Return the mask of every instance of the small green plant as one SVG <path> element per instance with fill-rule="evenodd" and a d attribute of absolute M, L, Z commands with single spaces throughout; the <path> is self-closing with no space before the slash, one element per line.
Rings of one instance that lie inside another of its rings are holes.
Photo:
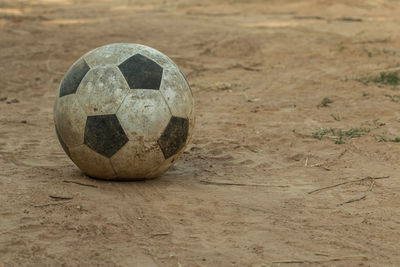
<path fill-rule="evenodd" d="M 380 76 L 373 77 L 373 76 L 361 78 L 354 79 L 357 81 L 365 85 L 367 85 L 372 82 L 375 83 L 387 85 L 391 85 L 395 87 L 399 85 L 400 83 L 400 77 L 398 73 L 399 72 L 382 72 L 378 75 Z"/>
<path fill-rule="evenodd" d="M 383 122 L 378 121 L 381 119 L 377 118 L 374 118 L 372 121 L 372 122 L 375 127 L 375 129 L 379 129 L 380 127 L 385 125 L 385 123 Z"/>
<path fill-rule="evenodd" d="M 399 102 L 400 96 L 400 95 L 395 95 L 385 94 L 383 95 L 391 99 L 392 102 L 397 102 L 395 103 Z"/>
<path fill-rule="evenodd" d="M 378 142 L 388 142 L 388 138 L 384 136 L 380 135 L 374 135 L 375 140 Z"/>
<path fill-rule="evenodd" d="M 335 144 L 344 144 L 346 143 L 346 139 L 345 135 L 342 130 L 340 130 L 333 136 L 338 138 L 335 138 Z"/>
<path fill-rule="evenodd" d="M 367 97 L 371 96 L 370 95 L 370 93 L 363 91 L 362 96 Z"/>
<path fill-rule="evenodd" d="M 390 138 L 386 137 L 382 135 L 374 135 L 376 141 L 379 142 L 400 142 L 400 137 Z"/>
<path fill-rule="evenodd" d="M 397 53 L 397 51 L 384 48 L 382 49 L 376 48 L 372 48 L 372 52 L 371 49 L 368 49 L 364 46 L 362 49 L 364 53 L 365 53 L 370 57 L 377 55 L 381 55 L 383 54 L 387 56 L 395 56 Z"/>
<path fill-rule="evenodd" d="M 370 132 L 370 130 L 371 129 L 367 128 L 354 127 L 346 131 L 344 131 L 345 136 L 348 137 L 352 138 L 356 137 L 360 137 L 364 134 Z"/>
<path fill-rule="evenodd" d="M 339 115 L 337 115 L 331 114 L 331 117 L 336 121 L 340 121 L 341 119 Z"/>
<path fill-rule="evenodd" d="M 362 78 L 357 78 L 354 80 L 363 84 L 363 85 L 367 85 L 371 82 L 372 78 L 370 77 L 364 77 Z"/>
<path fill-rule="evenodd" d="M 391 55 L 395 56 L 397 53 L 397 51 L 383 48 L 382 51 L 384 54 Z"/>
<path fill-rule="evenodd" d="M 329 104 L 333 103 L 333 99 L 332 101 L 329 97 L 324 97 L 326 98 L 323 98 L 321 102 L 318 106 L 319 107 L 328 107 L 329 105 Z"/>
<path fill-rule="evenodd" d="M 312 133 L 312 137 L 321 140 L 326 136 L 328 136 L 332 139 L 335 140 L 335 144 L 345 144 L 348 140 L 348 139 L 360 137 L 364 135 L 365 134 L 370 132 L 370 128 L 357 127 L 353 127 L 348 130 L 344 130 L 336 128 L 321 128 L 316 132 Z"/>
<path fill-rule="evenodd" d="M 372 57 L 373 56 L 372 52 L 365 48 L 363 48 L 363 51 L 369 56 L 367 57 Z"/>
<path fill-rule="evenodd" d="M 321 128 L 316 132 L 312 133 L 312 137 L 317 139 L 322 140 L 322 139 L 329 131 L 329 129 L 325 128 Z"/>
<path fill-rule="evenodd" d="M 379 77 L 376 77 L 373 81 L 373 82 L 396 86 L 400 84 L 400 78 L 397 72 L 381 72 Z"/>

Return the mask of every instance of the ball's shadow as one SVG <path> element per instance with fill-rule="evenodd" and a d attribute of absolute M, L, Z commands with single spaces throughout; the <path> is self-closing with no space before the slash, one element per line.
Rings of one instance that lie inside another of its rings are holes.
<path fill-rule="evenodd" d="M 121 183 L 133 183 L 131 182 L 145 183 L 143 182 L 154 180 L 154 179 L 149 179 L 143 178 L 137 179 L 139 178 L 131 179 L 117 179 L 119 178 L 111 179 L 104 179 L 90 176 L 84 173 L 81 174 L 81 175 L 88 178 L 88 179 L 93 180 L 100 182 L 107 182 L 114 183 L 112 182 Z M 158 178 L 154 178 L 156 179 Z"/>

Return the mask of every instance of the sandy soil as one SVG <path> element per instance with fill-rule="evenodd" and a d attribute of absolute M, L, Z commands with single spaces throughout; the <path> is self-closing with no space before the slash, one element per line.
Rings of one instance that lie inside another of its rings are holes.
<path fill-rule="evenodd" d="M 400 70 L 400 2 L 395 0 L 279 1 L 222 0 L 218 1 L 147 1 L 1 0 L 0 9 L 0 266 L 311 266 L 400 266 L 400 184 L 399 177 L 400 143 L 376 141 L 400 136 L 399 94 L 393 86 L 356 81 L 371 79 L 383 71 Z M 146 182 L 108 182 L 93 180 L 83 175 L 66 156 L 58 143 L 53 127 L 52 108 L 58 84 L 71 64 L 84 53 L 96 47 L 113 42 L 129 42 L 149 45 L 169 55 L 187 74 L 196 98 L 197 124 L 193 139 L 182 159 L 161 178 Z M 312 137 L 314 132 L 321 132 L 321 127 L 347 130 L 362 127 L 361 136 L 337 138 L 337 133 L 328 132 L 321 140 Z M 89 187 L 64 181 L 76 181 L 97 186 Z M 325 96 L 334 102 L 320 105 Z M 73 199 L 57 200 L 49 196 L 61 196 Z"/>

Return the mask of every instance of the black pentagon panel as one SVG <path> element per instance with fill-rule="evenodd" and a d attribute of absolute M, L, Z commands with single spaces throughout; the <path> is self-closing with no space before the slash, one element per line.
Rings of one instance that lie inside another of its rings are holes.
<path fill-rule="evenodd" d="M 84 143 L 89 147 L 100 154 L 105 156 L 109 158 L 117 152 L 124 144 L 128 142 L 128 139 L 117 118 L 115 114 L 111 115 L 87 116 L 84 139 Z"/>
<path fill-rule="evenodd" d="M 166 159 L 174 155 L 180 151 L 184 146 L 186 142 L 188 135 L 189 127 L 189 123 L 188 119 L 173 116 L 170 120 L 168 125 L 159 139 L 158 142 L 163 153 L 165 158 Z"/>
<path fill-rule="evenodd" d="M 84 59 L 81 58 L 81 59 L 77 61 L 67 73 L 64 77 L 61 83 L 59 97 L 62 97 L 66 95 L 73 94 L 76 92 L 79 85 L 82 80 L 86 74 L 90 69 L 90 68 L 87 64 Z"/>
<path fill-rule="evenodd" d="M 71 158 L 70 153 L 70 152 L 67 146 L 61 137 L 58 131 L 57 127 L 55 127 L 56 133 L 56 134 L 61 145 L 63 149 L 68 156 L 70 158 Z"/>
<path fill-rule="evenodd" d="M 193 96 L 192 90 L 188 81 L 186 77 L 183 72 L 179 69 L 179 70 L 181 74 L 184 78 L 190 90 L 191 95 Z"/>
<path fill-rule="evenodd" d="M 126 60 L 118 66 L 125 78 L 128 84 L 131 89 L 148 89 L 159 90 L 160 84 L 161 84 L 163 68 L 155 62 L 148 58 L 140 54 L 136 54 Z"/>

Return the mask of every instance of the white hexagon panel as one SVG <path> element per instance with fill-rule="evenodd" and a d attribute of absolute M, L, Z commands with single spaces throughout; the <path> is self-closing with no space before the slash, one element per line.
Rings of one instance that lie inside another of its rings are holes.
<path fill-rule="evenodd" d="M 130 90 L 130 89 L 124 77 L 117 67 L 113 66 L 107 66 L 105 67 L 99 67 L 89 70 L 81 82 L 75 94 L 76 94 L 77 98 L 87 115 L 108 114 L 113 114 L 117 111 L 126 95 Z"/>
<path fill-rule="evenodd" d="M 170 108 L 172 115 L 179 117 L 188 118 L 192 112 L 193 106 L 193 98 L 192 93 L 190 87 L 185 78 L 179 69 L 175 67 L 170 67 L 172 68 L 164 69 L 162 82 L 160 87 L 160 91 L 163 95 Z M 186 103 L 192 103 L 189 105 Z"/>
<path fill-rule="evenodd" d="M 83 144 L 84 139 L 84 135 L 86 120 L 86 115 L 76 99 L 74 95 L 67 95 L 63 97 L 58 99 L 57 98 L 54 108 L 55 115 L 54 120 L 56 126 L 55 128 L 57 136 L 62 147 L 68 156 L 70 156 L 70 148 Z"/>
<path fill-rule="evenodd" d="M 161 135 L 164 130 L 167 126 L 171 116 L 169 109 L 163 97 L 158 90 L 132 90 L 132 93 L 128 94 L 117 112 L 117 116 L 126 134 L 130 140 L 135 140 L 139 142 L 146 141 L 156 141 Z"/>
<path fill-rule="evenodd" d="M 62 80 L 55 103 L 54 114 L 57 135 L 63 148 L 76 165 L 84 172 L 91 176 L 106 179 L 130 179 L 153 178 L 162 174 L 176 161 L 183 152 L 193 132 L 194 122 L 193 96 L 189 85 L 184 75 L 172 60 L 157 50 L 141 45 L 124 43 L 107 45 L 90 51 L 74 63 Z"/>

